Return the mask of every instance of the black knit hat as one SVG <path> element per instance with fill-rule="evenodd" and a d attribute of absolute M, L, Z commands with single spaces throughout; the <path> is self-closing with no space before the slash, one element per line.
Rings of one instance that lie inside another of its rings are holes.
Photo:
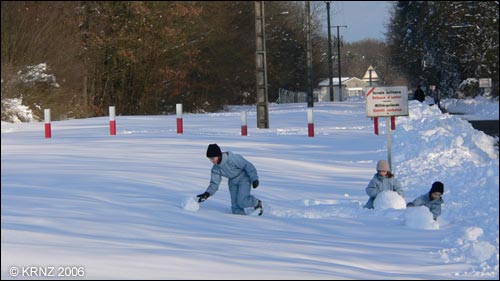
<path fill-rule="evenodd" d="M 436 192 L 440 192 L 442 195 L 444 192 L 444 184 L 441 182 L 437 181 L 433 183 L 431 189 L 429 193 L 432 194 L 430 193 Z"/>
<path fill-rule="evenodd" d="M 216 144 L 210 144 L 207 149 L 206 156 L 210 158 L 213 157 L 220 157 L 222 154 L 220 147 Z"/>

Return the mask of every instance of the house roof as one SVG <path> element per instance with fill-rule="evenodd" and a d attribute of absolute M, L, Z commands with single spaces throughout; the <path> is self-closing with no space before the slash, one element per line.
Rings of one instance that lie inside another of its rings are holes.
<path fill-rule="evenodd" d="M 362 81 L 362 80 L 356 77 L 341 77 L 341 81 L 343 85 L 346 84 L 347 81 L 352 80 L 358 80 Z M 321 81 L 320 81 L 318 85 L 320 87 L 325 86 L 329 86 L 329 79 L 325 79 Z M 336 78 L 332 78 L 332 85 L 339 85 L 339 80 L 337 76 Z"/>

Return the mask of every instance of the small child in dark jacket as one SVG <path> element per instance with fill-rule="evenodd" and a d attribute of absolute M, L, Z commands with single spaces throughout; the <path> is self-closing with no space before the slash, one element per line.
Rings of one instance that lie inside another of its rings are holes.
<path fill-rule="evenodd" d="M 441 214 L 441 206 L 444 202 L 442 198 L 444 191 L 444 183 L 437 181 L 433 183 L 431 188 L 429 192 L 422 195 L 407 204 L 407 207 L 414 207 L 423 205 L 429 208 L 430 211 L 433 215 L 435 221 Z"/>

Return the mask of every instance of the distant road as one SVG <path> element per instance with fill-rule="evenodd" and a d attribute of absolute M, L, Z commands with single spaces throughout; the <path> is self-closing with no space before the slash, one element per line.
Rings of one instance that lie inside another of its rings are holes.
<path fill-rule="evenodd" d="M 468 120 L 475 129 L 480 130 L 484 132 L 489 135 L 498 137 L 499 135 L 499 120 Z"/>
<path fill-rule="evenodd" d="M 489 135 L 499 137 L 499 120 L 465 120 L 468 121 L 475 129 L 480 130 Z M 461 113 L 457 113 L 449 112 L 442 108 L 440 108 L 443 113 L 448 113 L 454 115 L 462 115 Z"/>

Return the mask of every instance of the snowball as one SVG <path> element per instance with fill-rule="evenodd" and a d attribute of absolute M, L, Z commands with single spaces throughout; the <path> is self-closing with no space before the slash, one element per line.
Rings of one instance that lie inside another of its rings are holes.
<path fill-rule="evenodd" d="M 182 202 L 181 207 L 185 210 L 195 212 L 199 210 L 199 203 L 192 197 L 188 197 Z"/>
<path fill-rule="evenodd" d="M 406 209 L 405 216 L 405 225 L 411 228 L 422 229 L 439 229 L 439 223 L 433 220 L 433 215 L 426 206 L 419 206 L 417 207 L 410 207 Z"/>
<path fill-rule="evenodd" d="M 396 192 L 387 190 L 382 192 L 378 194 L 374 201 L 374 208 L 377 209 L 405 209 L 406 207 L 406 203 L 403 197 L 402 197 L 397 193 Z"/>

